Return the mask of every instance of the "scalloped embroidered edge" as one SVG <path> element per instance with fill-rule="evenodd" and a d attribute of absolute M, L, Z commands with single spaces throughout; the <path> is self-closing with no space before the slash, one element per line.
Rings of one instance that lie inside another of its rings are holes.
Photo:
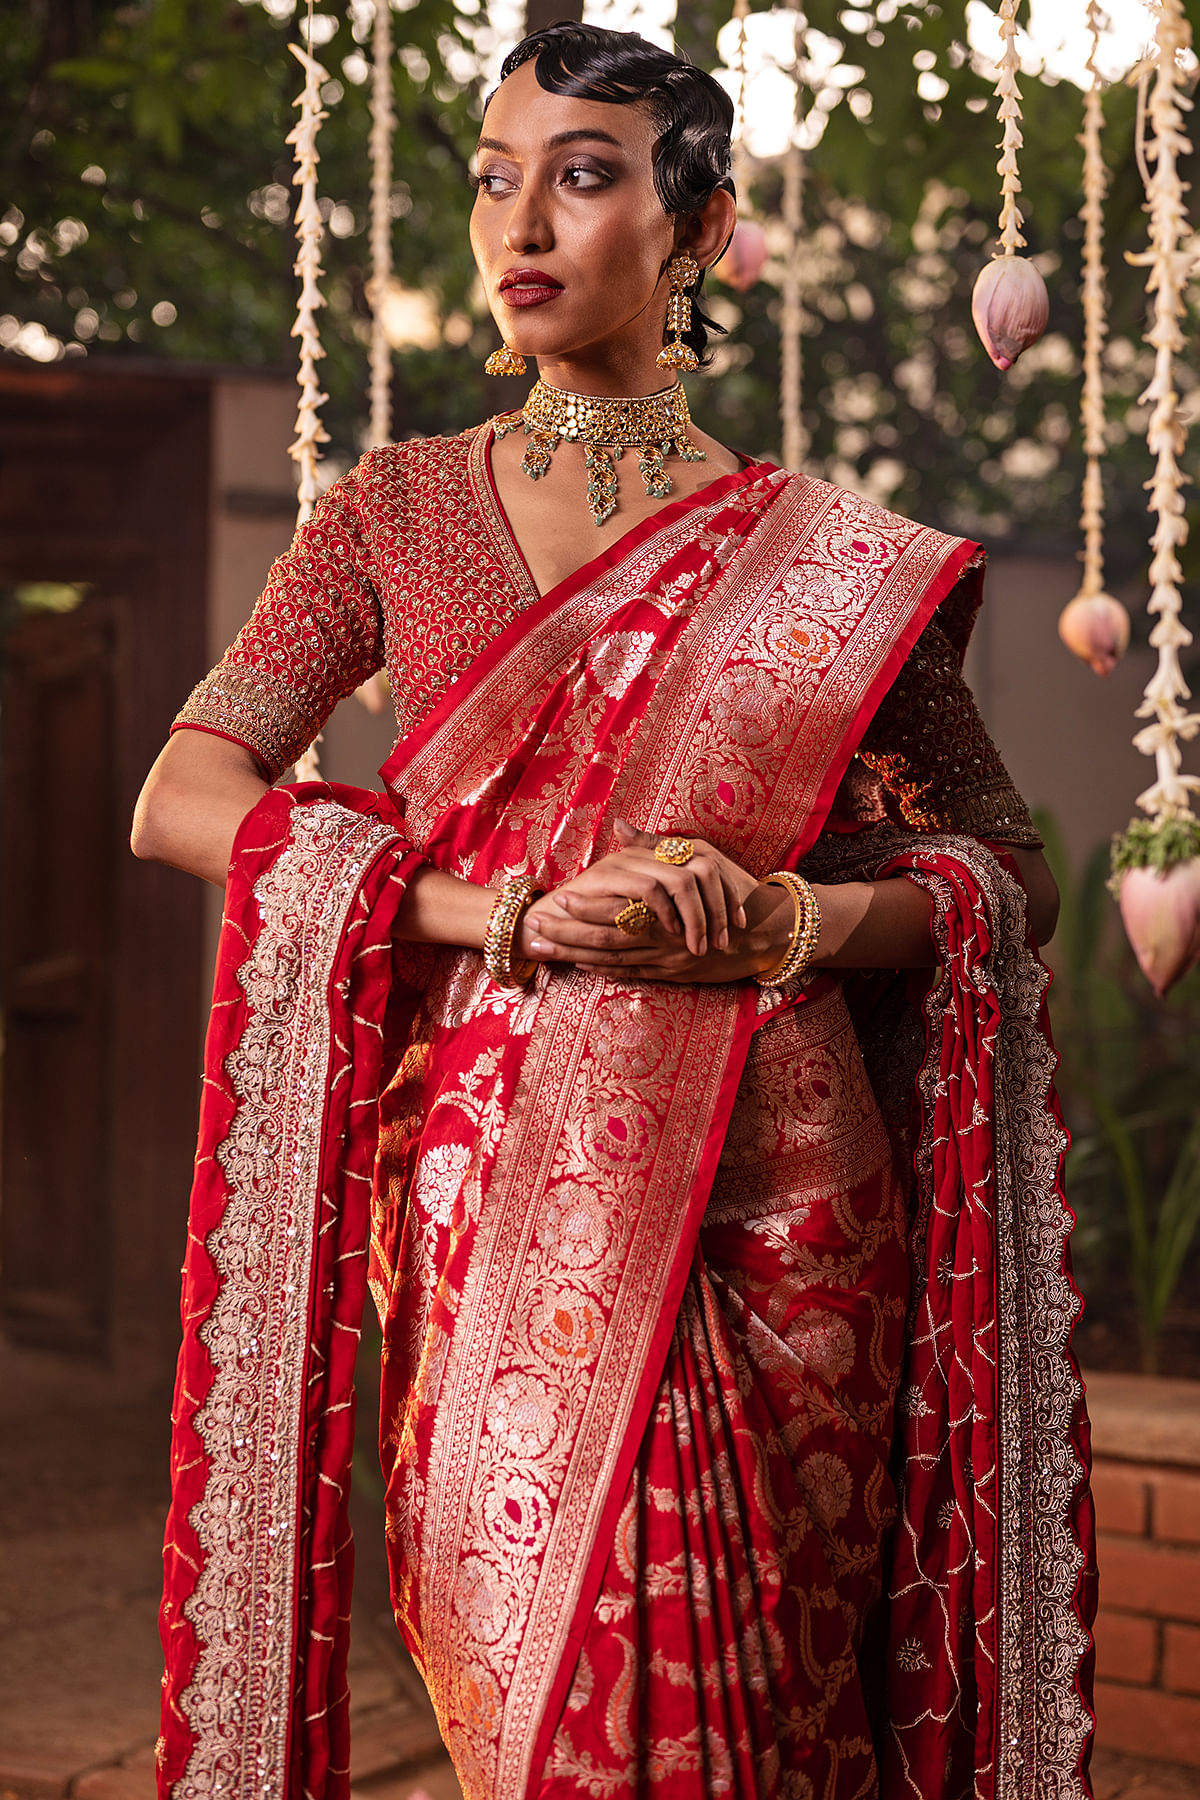
<path fill-rule="evenodd" d="M 172 1800 L 284 1800 L 293 1687 L 299 1456 L 316 1215 L 320 1194 L 320 1132 L 313 1129 L 313 1106 L 323 1110 L 330 1044 L 324 1013 L 327 989 L 346 922 L 368 867 L 396 834 L 390 827 L 329 801 L 294 808 L 289 819 L 291 841 L 255 886 L 263 926 L 237 977 L 247 999 L 247 1024 L 224 1069 L 238 1101 L 228 1136 L 216 1153 L 230 1191 L 220 1225 L 206 1243 L 220 1279 L 219 1292 L 200 1334 L 213 1363 L 214 1381 L 195 1424 L 209 1462 L 204 1494 L 188 1514 L 203 1553 L 201 1572 L 183 1611 L 198 1633 L 197 1666 L 179 1701 L 197 1740 Z"/>
<path fill-rule="evenodd" d="M 920 855 L 950 855 L 965 863 L 982 890 L 994 927 L 992 950 L 981 967 L 995 985 L 1001 1012 L 995 1071 L 997 1269 L 1000 1283 L 998 1397 L 1001 1510 L 999 1538 L 1001 1556 L 996 1800 L 1080 1800 L 1080 1755 L 1093 1723 L 1078 1686 L 1078 1671 L 1091 1639 L 1075 1612 L 1074 1595 L 1085 1556 L 1070 1527 L 1071 1505 L 1087 1473 L 1071 1441 L 1072 1420 L 1083 1389 L 1068 1360 L 1069 1336 L 1082 1304 L 1063 1264 L 1071 1216 L 1057 1192 L 1057 1171 L 1068 1139 L 1047 1106 L 1057 1057 L 1037 1018 L 1049 975 L 1025 945 L 1025 897 L 1022 889 L 984 846 L 967 838 L 921 840 Z M 931 915 L 943 971 L 925 999 L 925 1013 L 932 1023 L 945 1005 L 947 948 L 943 911 L 935 904 Z M 910 867 L 909 876 L 935 892 L 947 886 L 942 876 Z M 929 1085 L 936 1073 L 925 1064 L 920 1079 L 927 1118 L 931 1117 Z M 1010 1152 L 1018 1140 L 1028 1154 L 1023 1161 Z M 1043 1321 L 1044 1336 L 1035 1342 L 1034 1321 Z"/>

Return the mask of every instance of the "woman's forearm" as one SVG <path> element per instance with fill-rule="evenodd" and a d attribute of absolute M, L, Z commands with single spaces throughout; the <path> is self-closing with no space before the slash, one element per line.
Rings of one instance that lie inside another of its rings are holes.
<path fill-rule="evenodd" d="M 396 935 L 408 941 L 453 945 L 476 950 L 482 949 L 488 920 L 498 892 L 427 865 L 416 871 L 407 884 L 396 919 Z"/>
<path fill-rule="evenodd" d="M 931 900 L 928 892 L 900 876 L 874 882 L 853 882 L 830 886 L 813 884 L 821 910 L 821 932 L 812 966 L 839 968 L 913 968 L 931 965 L 937 960 L 931 930 Z"/>
<path fill-rule="evenodd" d="M 815 888 L 822 911 L 822 930 L 813 964 L 828 967 L 895 968 L 928 966 L 937 960 L 931 929 L 931 897 L 928 891 L 902 876 L 871 883 L 863 882 Z M 1035 942 L 1043 944 L 1052 936 L 1057 921 L 1058 891 L 1041 852 L 1012 846 L 1009 850 L 1025 886 L 1030 924 Z"/>
<path fill-rule="evenodd" d="M 269 787 L 249 750 L 211 733 L 185 730 L 171 736 L 148 776 L 135 809 L 131 843 L 138 858 L 160 861 L 224 887 L 235 837 L 244 818 Z M 427 866 L 416 871 L 408 883 L 397 921 L 398 936 L 411 940 L 481 949 L 488 917 L 496 897 L 494 891 Z"/>
<path fill-rule="evenodd" d="M 269 786 L 249 750 L 211 733 L 184 729 L 171 736 L 147 777 L 135 809 L 130 843 L 137 857 L 165 863 L 224 887 L 237 830 Z M 397 923 L 398 935 L 411 940 L 481 949 L 488 917 L 497 895 L 492 890 L 426 866 L 415 873 L 407 885 Z"/>

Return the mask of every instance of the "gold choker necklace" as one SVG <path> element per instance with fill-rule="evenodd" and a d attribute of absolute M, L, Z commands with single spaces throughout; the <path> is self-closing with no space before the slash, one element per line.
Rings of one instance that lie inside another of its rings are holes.
<path fill-rule="evenodd" d="M 537 380 L 522 410 L 498 416 L 492 424 L 498 439 L 522 426 L 530 441 L 520 466 L 535 481 L 546 472 L 554 451 L 562 440 L 583 442 L 588 473 L 588 502 L 597 527 L 610 519 L 617 505 L 616 461 L 626 449 L 636 448 L 646 495 L 664 499 L 673 489 L 663 458 L 672 451 L 688 462 L 707 460 L 688 435 L 690 416 L 681 383 L 644 397 L 610 398 L 570 393 Z"/>

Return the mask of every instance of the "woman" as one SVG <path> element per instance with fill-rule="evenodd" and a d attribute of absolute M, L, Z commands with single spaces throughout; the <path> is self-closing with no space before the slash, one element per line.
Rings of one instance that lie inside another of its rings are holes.
<path fill-rule="evenodd" d="M 979 723 L 959 671 L 982 580 L 978 549 L 727 449 L 692 426 L 669 375 L 705 343 L 693 295 L 733 229 L 728 100 L 711 79 L 634 36 L 564 25 L 530 36 L 510 57 L 483 120 L 471 241 L 510 367 L 532 355 L 541 374 L 524 411 L 465 434 L 371 452 L 302 526 L 237 643 L 185 706 L 139 805 L 135 850 L 228 884 L 189 1243 L 163 1618 L 167 1663 L 160 1781 L 163 1794 L 345 1795 L 349 1778 L 344 1673 L 352 1363 L 366 1266 L 385 1335 L 381 1439 L 395 1615 L 428 1685 L 466 1796 L 824 1796 L 1087 1793 L 1090 1531 L 1080 1384 L 1065 1342 L 1073 1314 L 1041 967 L 1026 940 L 1052 930 L 1056 897 L 1027 814 Z M 311 785 L 267 790 L 345 694 L 386 661 L 401 727 L 381 796 Z"/>

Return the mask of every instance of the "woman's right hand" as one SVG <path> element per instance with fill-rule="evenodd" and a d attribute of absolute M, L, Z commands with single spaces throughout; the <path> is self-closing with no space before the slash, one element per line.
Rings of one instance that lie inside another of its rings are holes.
<path fill-rule="evenodd" d="M 637 967 L 644 977 L 672 980 L 733 980 L 754 972 L 763 955 L 756 923 L 754 948 L 748 944 L 746 902 L 759 890 L 758 880 L 705 840 L 692 838 L 693 856 L 683 865 L 658 861 L 652 852 L 662 837 L 638 831 L 620 820 L 616 830 L 622 846 L 528 908 L 519 929 L 516 953 L 539 961 L 570 962 L 610 970 Z M 615 917 L 632 901 L 643 901 L 654 916 L 646 931 L 632 938 L 615 925 Z M 751 965 L 725 973 L 689 971 L 699 960 L 724 956 L 734 938 L 737 957 Z"/>

